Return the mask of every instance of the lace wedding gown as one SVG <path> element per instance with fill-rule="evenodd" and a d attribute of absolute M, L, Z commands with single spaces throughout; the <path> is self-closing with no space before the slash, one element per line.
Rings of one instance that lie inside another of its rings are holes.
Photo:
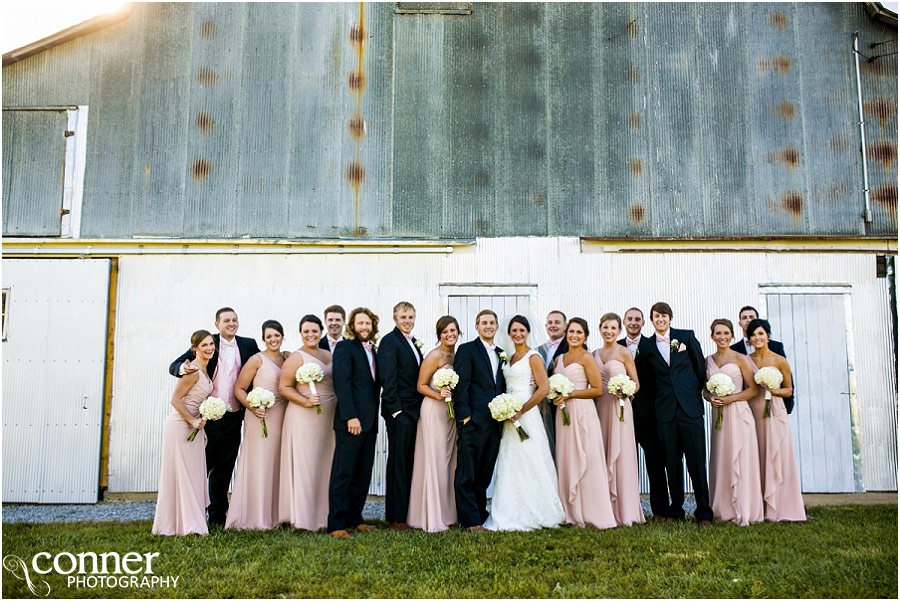
<path fill-rule="evenodd" d="M 515 428 L 509 420 L 504 423 L 496 467 L 494 488 L 489 517 L 484 527 L 491 530 L 514 530 L 523 531 L 546 527 L 556 527 L 566 519 L 557 491 L 557 476 L 542 418 L 536 406 L 520 417 L 519 424 L 530 437 L 522 442 Z M 524 404 L 537 388 L 529 362 L 529 357 L 538 353 L 532 349 L 512 366 L 504 364 L 503 369 L 508 393 L 520 399 Z"/>

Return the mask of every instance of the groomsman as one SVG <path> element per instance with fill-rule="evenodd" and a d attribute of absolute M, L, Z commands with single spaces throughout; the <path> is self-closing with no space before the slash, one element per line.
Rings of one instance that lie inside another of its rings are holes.
<path fill-rule="evenodd" d="M 479 337 L 458 347 L 454 362 L 454 368 L 460 379 L 453 393 L 453 401 L 458 430 L 457 449 L 457 466 L 455 474 L 455 495 L 459 525 L 470 531 L 485 532 L 483 525 L 489 515 L 486 509 L 486 491 L 491 481 L 501 439 L 501 424 L 492 418 L 488 404 L 496 396 L 505 391 L 505 380 L 501 369 L 503 349 L 494 345 L 493 340 L 498 328 L 497 316 L 493 311 L 486 309 L 479 312 L 476 317 L 475 327 Z"/>
<path fill-rule="evenodd" d="M 344 339 L 342 334 L 345 324 L 345 311 L 342 306 L 335 304 L 326 308 L 323 315 L 326 330 L 326 334 L 320 340 L 319 347 L 332 353 L 333 354 L 337 343 Z"/>
<path fill-rule="evenodd" d="M 696 502 L 695 518 L 701 526 L 710 525 L 713 515 L 709 501 L 705 454 L 704 410 L 701 391 L 706 379 L 705 362 L 699 342 L 692 331 L 670 328 L 673 313 L 671 307 L 662 301 L 651 306 L 650 317 L 656 333 L 654 338 L 643 338 L 638 346 L 637 357 L 646 379 L 652 382 L 658 434 L 665 456 L 667 479 L 671 500 L 667 518 L 684 519 L 684 486 L 682 468 L 682 456 L 686 465 L 693 485 Z"/>
<path fill-rule="evenodd" d="M 392 309 L 395 328 L 382 339 L 378 347 L 377 360 L 382 386 L 382 415 L 385 421 L 388 437 L 388 457 L 386 471 L 386 494 L 385 505 L 387 526 L 401 531 L 410 529 L 406 523 L 409 504 L 418 418 L 423 398 L 417 390 L 419 368 L 423 359 L 420 349 L 421 344 L 411 333 L 415 325 L 416 311 L 411 303 L 401 301 Z"/>
<path fill-rule="evenodd" d="M 346 328 L 345 338 L 336 345 L 333 357 L 333 384 L 336 397 L 336 409 L 334 418 L 335 446 L 329 485 L 329 511 L 326 530 L 333 537 L 349 538 L 348 528 L 363 531 L 378 529 L 363 523 L 362 513 L 370 484 L 378 428 L 379 382 L 374 344 L 378 330 L 378 317 L 367 308 L 355 308 L 350 314 Z"/>
<path fill-rule="evenodd" d="M 562 311 L 554 310 L 547 315 L 545 327 L 549 340 L 538 347 L 537 351 L 544 361 L 548 374 L 552 376 L 553 366 L 557 357 L 568 351 L 568 345 L 565 339 L 565 333 L 567 321 L 566 315 Z M 555 458 L 555 405 L 548 399 L 543 399 L 538 406 L 547 434 L 552 456 Z"/>
<path fill-rule="evenodd" d="M 642 341 L 651 342 L 650 338 L 643 336 L 641 332 L 645 322 L 642 310 L 633 306 L 625 312 L 623 320 L 626 336 L 617 342 L 626 347 L 635 359 L 640 388 L 634 396 L 632 403 L 635 440 L 643 449 L 650 490 L 650 502 L 654 520 L 663 519 L 668 513 L 668 503 L 667 482 L 665 468 L 665 455 L 658 435 L 654 404 L 653 377 L 646 371 L 646 362 L 637 360 L 638 348 Z"/>
<path fill-rule="evenodd" d="M 744 306 L 739 313 L 739 324 L 744 336 L 743 340 L 734 343 L 730 348 L 742 354 L 748 355 L 753 353 L 755 349 L 749 341 L 749 336 L 746 330 L 750 322 L 754 319 L 758 319 L 758 312 L 753 306 Z M 768 346 L 771 351 L 783 357 L 787 358 L 783 343 L 776 340 L 770 340 Z M 794 407 L 795 401 L 794 394 L 796 390 L 796 380 L 793 381 L 794 387 L 791 396 L 783 398 L 786 411 L 790 414 Z"/>
<path fill-rule="evenodd" d="M 210 503 L 208 507 L 208 523 L 224 526 L 229 505 L 227 493 L 232 476 L 241 440 L 241 431 L 245 409 L 234 397 L 235 384 L 242 367 L 259 349 L 255 339 L 236 336 L 238 328 L 238 317 L 232 307 L 223 307 L 216 312 L 215 325 L 219 332 L 213 336 L 216 350 L 207 366 L 207 372 L 213 383 L 212 395 L 222 399 L 229 407 L 228 411 L 221 419 L 207 422 L 205 429 L 207 440 L 205 451 L 207 468 Z M 169 368 L 169 373 L 177 378 L 198 369 L 190 365 L 191 351 L 189 350 L 173 361 Z"/>

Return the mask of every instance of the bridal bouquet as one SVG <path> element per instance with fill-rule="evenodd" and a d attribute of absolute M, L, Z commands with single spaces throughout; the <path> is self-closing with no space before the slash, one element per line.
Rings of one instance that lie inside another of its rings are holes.
<path fill-rule="evenodd" d="M 275 404 L 275 395 L 270 391 L 261 387 L 256 387 L 247 394 L 247 402 L 249 407 L 267 409 L 271 407 Z M 268 438 L 268 431 L 265 418 L 261 418 L 262 434 L 262 438 Z"/>
<path fill-rule="evenodd" d="M 555 374 L 549 378 L 550 393 L 547 398 L 551 400 L 555 399 L 559 396 L 570 395 L 574 390 L 574 386 L 570 380 L 563 374 Z M 570 420 L 564 402 L 559 406 L 562 413 L 562 419 L 563 425 L 570 426 Z"/>
<path fill-rule="evenodd" d="M 210 396 L 202 402 L 199 408 L 200 416 L 204 418 L 208 421 L 214 421 L 222 418 L 227 411 L 228 407 L 224 401 L 217 397 Z M 193 441 L 199 431 L 199 428 L 195 428 L 187 439 L 189 441 Z"/>
<path fill-rule="evenodd" d="M 494 419 L 501 422 L 512 418 L 523 407 L 523 403 L 516 397 L 507 393 L 504 393 L 497 396 L 490 402 L 488 406 Z M 512 422 L 518 434 L 521 442 L 527 440 L 529 436 L 522 427 L 518 425 L 518 420 Z"/>
<path fill-rule="evenodd" d="M 718 397 L 727 396 L 734 393 L 735 387 L 731 378 L 726 373 L 715 373 L 707 382 L 706 387 L 709 392 Z M 717 415 L 715 425 L 715 430 L 721 430 L 723 415 L 723 406 L 717 407 Z"/>
<path fill-rule="evenodd" d="M 771 390 L 780 387 L 783 380 L 783 376 L 780 370 L 774 367 L 763 367 L 754 375 L 754 380 L 757 384 L 761 384 L 765 386 L 765 405 L 763 417 L 768 418 L 771 414 Z"/>
<path fill-rule="evenodd" d="M 313 395 L 317 395 L 315 382 L 321 381 L 324 377 L 324 373 L 321 367 L 316 363 L 306 363 L 297 369 L 295 376 L 296 382 L 303 384 L 308 384 Z M 316 414 L 322 414 L 322 409 L 320 405 L 316 405 Z"/>
<path fill-rule="evenodd" d="M 434 373 L 431 384 L 437 389 L 441 389 L 448 388 L 452 391 L 458 383 L 459 379 L 458 375 L 453 369 L 447 368 L 441 368 Z M 452 403 L 452 395 L 443 400 L 447 403 L 450 419 L 456 418 Z"/>
<path fill-rule="evenodd" d="M 619 398 L 619 418 L 620 422 L 624 421 L 624 412 L 625 398 L 633 395 L 637 388 L 635 383 L 630 377 L 625 374 L 618 374 L 609 379 L 608 385 L 608 392 L 615 395 Z"/>

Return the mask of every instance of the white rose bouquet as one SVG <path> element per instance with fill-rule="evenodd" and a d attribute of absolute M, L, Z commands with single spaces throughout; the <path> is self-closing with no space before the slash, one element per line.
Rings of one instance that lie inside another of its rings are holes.
<path fill-rule="evenodd" d="M 727 374 L 719 372 L 711 376 L 706 385 L 707 390 L 715 396 L 719 397 L 726 396 L 734 393 L 735 387 L 731 378 Z M 721 430 L 723 418 L 723 406 L 717 407 L 717 416 L 714 429 Z"/>
<path fill-rule="evenodd" d="M 324 377 L 324 373 L 321 367 L 316 363 L 311 362 L 304 364 L 297 369 L 295 376 L 296 382 L 303 384 L 308 384 L 313 395 L 317 395 L 315 382 L 321 381 Z M 316 405 L 316 410 L 317 414 L 322 414 L 322 409 L 320 405 Z"/>
<path fill-rule="evenodd" d="M 511 419 L 518 411 L 522 409 L 523 403 L 516 397 L 507 393 L 503 393 L 495 397 L 488 405 L 493 418 L 498 421 L 503 421 Z M 516 429 L 521 442 L 526 440 L 530 437 L 516 421 L 511 422 Z"/>
<path fill-rule="evenodd" d="M 271 407 L 275 404 L 275 395 L 270 391 L 261 387 L 255 387 L 247 396 L 247 403 L 252 408 L 258 408 L 267 409 Z M 268 438 L 268 431 L 265 418 L 261 418 L 262 434 L 262 438 Z"/>
<path fill-rule="evenodd" d="M 768 366 L 760 369 L 754 376 L 754 381 L 758 384 L 765 386 L 765 405 L 763 417 L 768 418 L 771 414 L 771 390 L 780 387 L 783 380 L 783 376 L 780 370 L 775 367 Z"/>
<path fill-rule="evenodd" d="M 547 398 L 553 400 L 560 396 L 570 395 L 574 390 L 574 386 L 570 380 L 563 374 L 555 374 L 549 378 L 550 393 Z M 564 403 L 559 406 L 562 413 L 562 419 L 563 425 L 570 426 L 570 419 Z"/>
<path fill-rule="evenodd" d="M 624 421 L 624 412 L 625 398 L 632 396 L 635 392 L 637 387 L 634 381 L 626 374 L 618 374 L 610 378 L 607 387 L 609 393 L 616 395 L 619 400 L 619 418 L 620 422 Z"/>
<path fill-rule="evenodd" d="M 224 401 L 217 397 L 210 396 L 202 402 L 199 408 L 200 415 L 208 421 L 215 421 L 222 418 L 227 411 L 228 407 Z M 195 428 L 187 439 L 189 441 L 193 441 L 199 431 L 199 428 Z"/>
<path fill-rule="evenodd" d="M 442 389 L 447 388 L 452 391 L 458 383 L 459 379 L 458 375 L 453 369 L 447 368 L 441 368 L 436 371 L 432 378 L 432 385 L 437 389 Z M 452 403 L 452 395 L 444 399 L 447 404 L 450 418 L 455 418 L 455 414 Z"/>

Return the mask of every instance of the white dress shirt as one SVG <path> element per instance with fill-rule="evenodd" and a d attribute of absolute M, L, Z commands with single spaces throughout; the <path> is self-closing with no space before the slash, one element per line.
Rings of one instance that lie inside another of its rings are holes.
<path fill-rule="evenodd" d="M 333 354 L 336 344 L 342 340 L 344 340 L 343 339 L 342 335 L 337 338 L 333 338 L 329 335 L 326 335 L 326 338 L 329 345 L 330 350 Z"/>
<path fill-rule="evenodd" d="M 414 343 L 412 335 L 404 335 L 405 338 L 412 350 L 418 366 L 421 364 L 421 361 L 418 349 L 417 348 Z"/>
<path fill-rule="evenodd" d="M 755 352 L 755 347 L 751 344 L 747 338 L 743 338 L 743 342 L 747 356 Z"/>
<path fill-rule="evenodd" d="M 670 364 L 670 354 L 671 348 L 670 346 L 671 342 L 670 334 L 671 330 L 667 329 L 663 336 L 670 338 L 668 342 L 656 340 L 656 345 L 667 364 Z M 655 332 L 654 335 L 658 337 L 658 333 Z"/>
<path fill-rule="evenodd" d="M 491 365 L 492 371 L 492 375 L 494 382 L 496 382 L 497 372 L 499 365 L 499 359 L 498 355 L 496 351 L 496 345 L 486 343 L 483 339 L 479 338 L 479 339 L 484 346 L 487 351 Z"/>
<path fill-rule="evenodd" d="M 545 343 L 546 345 L 546 353 L 545 368 L 549 370 L 551 364 L 553 360 L 553 356 L 563 340 L 563 336 L 555 340 L 549 340 Z"/>
<path fill-rule="evenodd" d="M 641 339 L 640 333 L 636 338 L 632 339 L 626 335 L 626 347 L 631 353 L 633 358 L 635 357 L 637 352 L 639 343 Z"/>

